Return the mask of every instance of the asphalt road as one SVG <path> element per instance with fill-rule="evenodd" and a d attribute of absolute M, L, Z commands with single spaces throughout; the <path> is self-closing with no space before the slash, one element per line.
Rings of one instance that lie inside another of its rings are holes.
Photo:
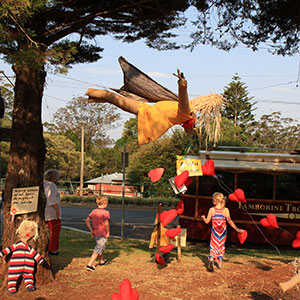
<path fill-rule="evenodd" d="M 134 238 L 146 240 L 150 240 L 150 237 L 154 227 L 154 222 L 156 214 L 156 210 L 124 209 L 124 217 L 123 238 Z M 86 232 L 90 232 L 89 231 L 85 223 L 85 220 L 93 208 L 79 207 L 62 207 L 62 226 L 75 229 Z M 110 226 L 111 236 L 121 237 L 122 209 L 115 209 L 107 208 L 110 213 Z M 176 224 L 176 218 L 172 223 Z"/>

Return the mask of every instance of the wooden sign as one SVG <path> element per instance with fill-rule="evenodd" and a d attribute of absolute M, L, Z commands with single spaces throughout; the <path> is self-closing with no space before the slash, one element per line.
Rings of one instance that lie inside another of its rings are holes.
<path fill-rule="evenodd" d="M 181 228 L 181 232 L 175 237 L 175 241 L 174 242 L 171 238 L 169 243 L 174 244 L 177 248 L 180 241 L 180 247 L 186 247 L 187 231 L 187 229 L 185 228 Z"/>
<path fill-rule="evenodd" d="M 39 191 L 39 186 L 34 186 L 36 187 L 15 188 L 13 190 L 11 202 L 11 209 L 10 214 L 13 215 L 24 214 L 34 212 L 38 211 L 37 210 Z"/>
<path fill-rule="evenodd" d="M 189 171 L 189 176 L 203 176 L 201 164 L 201 160 L 197 158 L 192 158 L 181 156 L 177 156 L 177 160 L 176 164 L 177 168 L 177 175 L 179 175 L 184 171 L 186 170 Z"/>

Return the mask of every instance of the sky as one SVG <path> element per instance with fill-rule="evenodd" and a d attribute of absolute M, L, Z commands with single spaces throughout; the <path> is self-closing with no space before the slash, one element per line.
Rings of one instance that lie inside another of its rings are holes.
<path fill-rule="evenodd" d="M 264 114 L 280 111 L 283 117 L 289 117 L 300 122 L 300 83 L 299 79 L 300 55 L 289 57 L 276 56 L 271 54 L 264 48 L 256 52 L 244 47 L 239 47 L 228 52 L 222 51 L 210 46 L 198 45 L 194 51 L 184 50 L 160 51 L 148 48 L 142 41 L 131 44 L 126 44 L 116 40 L 108 35 L 97 40 L 97 44 L 105 49 L 102 54 L 103 58 L 94 63 L 74 65 L 67 75 L 54 74 L 48 73 L 44 93 L 42 109 L 42 122 L 51 122 L 53 114 L 60 108 L 65 106 L 74 97 L 83 96 L 88 88 L 120 88 L 123 83 L 123 76 L 117 57 L 122 56 L 131 63 L 158 82 L 172 91 L 177 93 L 177 78 L 172 75 L 179 68 L 184 74 L 188 82 L 188 92 L 190 98 L 201 96 L 211 92 L 222 93 L 225 87 L 232 81 L 232 77 L 237 74 L 246 85 L 250 97 L 254 98 L 250 101 L 257 102 L 254 113 L 257 120 Z M 134 115 L 118 110 L 121 115 L 120 126 L 116 129 L 109 131 L 109 135 L 115 140 L 121 138 L 124 122 Z M 6 76 L 14 76 L 10 66 L 0 60 L 0 71 L 4 71 Z M 179 34 L 182 43 L 188 34 L 182 30 Z"/>

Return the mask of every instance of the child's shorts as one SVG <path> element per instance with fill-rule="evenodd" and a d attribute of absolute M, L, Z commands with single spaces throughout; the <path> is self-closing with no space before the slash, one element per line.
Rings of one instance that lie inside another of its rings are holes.
<path fill-rule="evenodd" d="M 106 237 L 100 236 L 95 236 L 96 244 L 95 249 L 94 247 L 94 252 L 98 253 L 100 255 L 104 252 L 107 239 Z"/>

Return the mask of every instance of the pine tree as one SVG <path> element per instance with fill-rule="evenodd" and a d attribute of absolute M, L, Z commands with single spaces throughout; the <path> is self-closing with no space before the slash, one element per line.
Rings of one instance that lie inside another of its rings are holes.
<path fill-rule="evenodd" d="M 245 83 L 241 82 L 241 79 L 236 73 L 233 77 L 231 82 L 225 87 L 223 95 L 227 100 L 226 107 L 223 116 L 231 120 L 234 126 L 240 126 L 245 131 L 247 124 L 254 122 L 254 118 L 253 111 L 256 109 L 252 107 L 257 103 L 253 102 L 253 103 L 249 102 L 254 98 L 248 96 L 249 94 L 245 85 Z"/>

